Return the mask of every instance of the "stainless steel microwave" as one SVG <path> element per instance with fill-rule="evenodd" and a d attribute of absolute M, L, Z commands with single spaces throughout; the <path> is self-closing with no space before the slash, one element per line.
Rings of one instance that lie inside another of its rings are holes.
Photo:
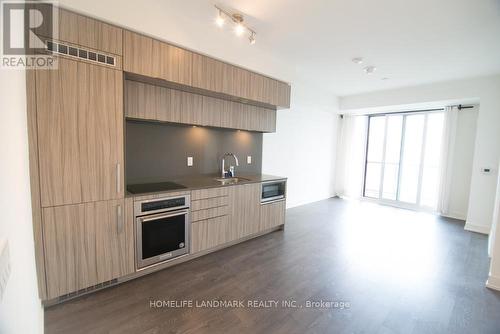
<path fill-rule="evenodd" d="M 286 180 L 280 180 L 278 181 L 270 181 L 262 183 L 261 192 L 261 203 L 264 203 L 284 199 L 286 195 Z"/>

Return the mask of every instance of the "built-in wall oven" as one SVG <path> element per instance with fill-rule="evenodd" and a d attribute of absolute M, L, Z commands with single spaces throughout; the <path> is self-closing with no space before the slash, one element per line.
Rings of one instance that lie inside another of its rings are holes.
<path fill-rule="evenodd" d="M 279 180 L 277 181 L 270 181 L 262 183 L 261 192 L 261 203 L 264 203 L 284 199 L 286 194 L 286 180 Z"/>
<path fill-rule="evenodd" d="M 189 213 L 190 203 L 190 195 L 166 197 L 150 200 L 140 201 L 134 202 L 134 210 L 136 225 L 136 257 L 138 269 L 169 260 L 182 255 L 189 253 L 189 231 L 190 217 Z"/>

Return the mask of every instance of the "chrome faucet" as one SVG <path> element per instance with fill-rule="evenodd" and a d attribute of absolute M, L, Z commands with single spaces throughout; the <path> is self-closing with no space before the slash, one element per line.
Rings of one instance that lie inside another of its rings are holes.
<path fill-rule="evenodd" d="M 231 156 L 234 158 L 236 166 L 240 166 L 239 165 L 238 159 L 234 153 L 225 153 L 222 158 L 221 163 L 221 170 L 222 178 L 230 177 L 234 177 L 235 175 L 235 166 L 231 165 L 230 164 L 229 171 L 225 170 L 225 159 L 227 156 Z M 229 176 L 226 175 L 230 174 L 229 175 Z"/>

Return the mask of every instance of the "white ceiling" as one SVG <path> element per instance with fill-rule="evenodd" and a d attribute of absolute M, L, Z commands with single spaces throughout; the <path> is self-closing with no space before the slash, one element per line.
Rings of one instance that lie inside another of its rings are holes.
<path fill-rule="evenodd" d="M 133 28 L 192 49 L 290 81 L 301 81 L 318 87 L 322 87 L 339 96 L 461 78 L 487 75 L 500 73 L 500 0 L 308 0 L 223 0 L 215 2 L 200 0 L 149 0 L 145 1 L 129 0 L 59 0 L 62 5 L 106 20 Z M 213 22 L 217 11 L 212 7 L 215 3 L 225 8 L 237 10 L 245 14 L 249 25 L 257 31 L 257 43 L 251 47 L 245 38 L 238 38 L 227 29 L 220 31 Z M 365 65 L 374 65 L 378 68 L 375 74 L 368 76 L 362 70 Z M 366 63 L 358 65 L 351 62 L 352 57 L 363 57 Z"/>

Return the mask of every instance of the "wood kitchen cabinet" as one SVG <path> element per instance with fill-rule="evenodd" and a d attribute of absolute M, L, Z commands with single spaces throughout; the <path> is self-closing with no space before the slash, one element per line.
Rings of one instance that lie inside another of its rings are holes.
<path fill-rule="evenodd" d="M 285 223 L 286 202 L 284 201 L 279 201 L 265 204 L 261 205 L 260 212 L 260 226 L 259 228 L 261 231 L 273 228 L 274 227 L 282 225 Z"/>
<path fill-rule="evenodd" d="M 216 247 L 230 241 L 230 227 L 229 216 L 224 215 L 216 217 L 198 221 L 191 224 L 191 252 L 194 253 Z"/>
<path fill-rule="evenodd" d="M 202 90 L 207 95 L 211 94 L 231 100 L 231 98 L 248 103 L 252 101 L 272 106 L 289 107 L 290 85 L 257 73 L 226 63 L 210 57 L 192 52 L 158 40 L 129 31 L 124 30 L 123 36 L 123 65 L 124 71 L 184 86 L 186 90 Z"/>
<path fill-rule="evenodd" d="M 192 82 L 192 71 L 193 53 L 184 49 L 162 42 L 154 40 L 153 43 L 153 56 L 152 60 L 154 65 L 155 73 L 159 73 L 159 78 L 184 85 L 191 86 Z M 159 50 L 159 68 L 156 62 Z"/>
<path fill-rule="evenodd" d="M 149 84 L 130 80 L 125 80 L 125 113 L 126 117 L 135 119 L 152 120 L 187 124 L 268 132 L 275 132 L 276 111 L 274 110 L 236 102 L 216 98 Z"/>
<path fill-rule="evenodd" d="M 45 261 L 47 284 L 47 295 L 49 299 L 73 292 L 129 274 L 134 272 L 134 246 L 132 224 L 125 224 L 125 199 L 52 207 L 43 209 L 43 221 Z"/>
<path fill-rule="evenodd" d="M 123 64 L 124 71 L 154 78 L 157 78 L 183 85 L 191 86 L 192 80 L 192 73 L 193 53 L 187 50 L 135 33 L 128 31 L 124 31 Z"/>
<path fill-rule="evenodd" d="M 198 88 L 204 89 L 210 91 L 220 93 L 224 92 L 223 87 L 223 79 L 226 73 L 225 68 L 226 64 L 222 62 L 212 58 L 202 55 L 198 54 L 194 54 L 193 59 L 192 86 Z"/>
<path fill-rule="evenodd" d="M 151 77 L 159 77 L 160 73 L 159 66 L 159 58 L 153 62 L 153 39 L 148 37 L 125 30 L 123 34 L 123 39 L 124 43 L 123 48 L 123 70 L 126 71 Z M 154 53 L 159 57 L 160 52 L 158 50 Z"/>
<path fill-rule="evenodd" d="M 72 204 L 94 201 L 123 198 L 123 109 L 122 105 L 123 91 L 122 71 L 61 58 L 58 62 L 59 69 L 50 71 L 44 70 L 36 71 L 36 105 L 41 203 L 42 207 Z"/>
<path fill-rule="evenodd" d="M 261 185 L 260 183 L 251 183 L 249 184 L 237 185 L 229 187 L 229 212 L 230 220 L 231 240 L 236 240 L 255 233 L 259 232 Z"/>
<path fill-rule="evenodd" d="M 231 232 L 228 211 L 229 191 L 227 187 L 212 188 L 195 190 L 191 191 L 191 253 L 194 253 L 216 247 L 230 241 Z"/>

